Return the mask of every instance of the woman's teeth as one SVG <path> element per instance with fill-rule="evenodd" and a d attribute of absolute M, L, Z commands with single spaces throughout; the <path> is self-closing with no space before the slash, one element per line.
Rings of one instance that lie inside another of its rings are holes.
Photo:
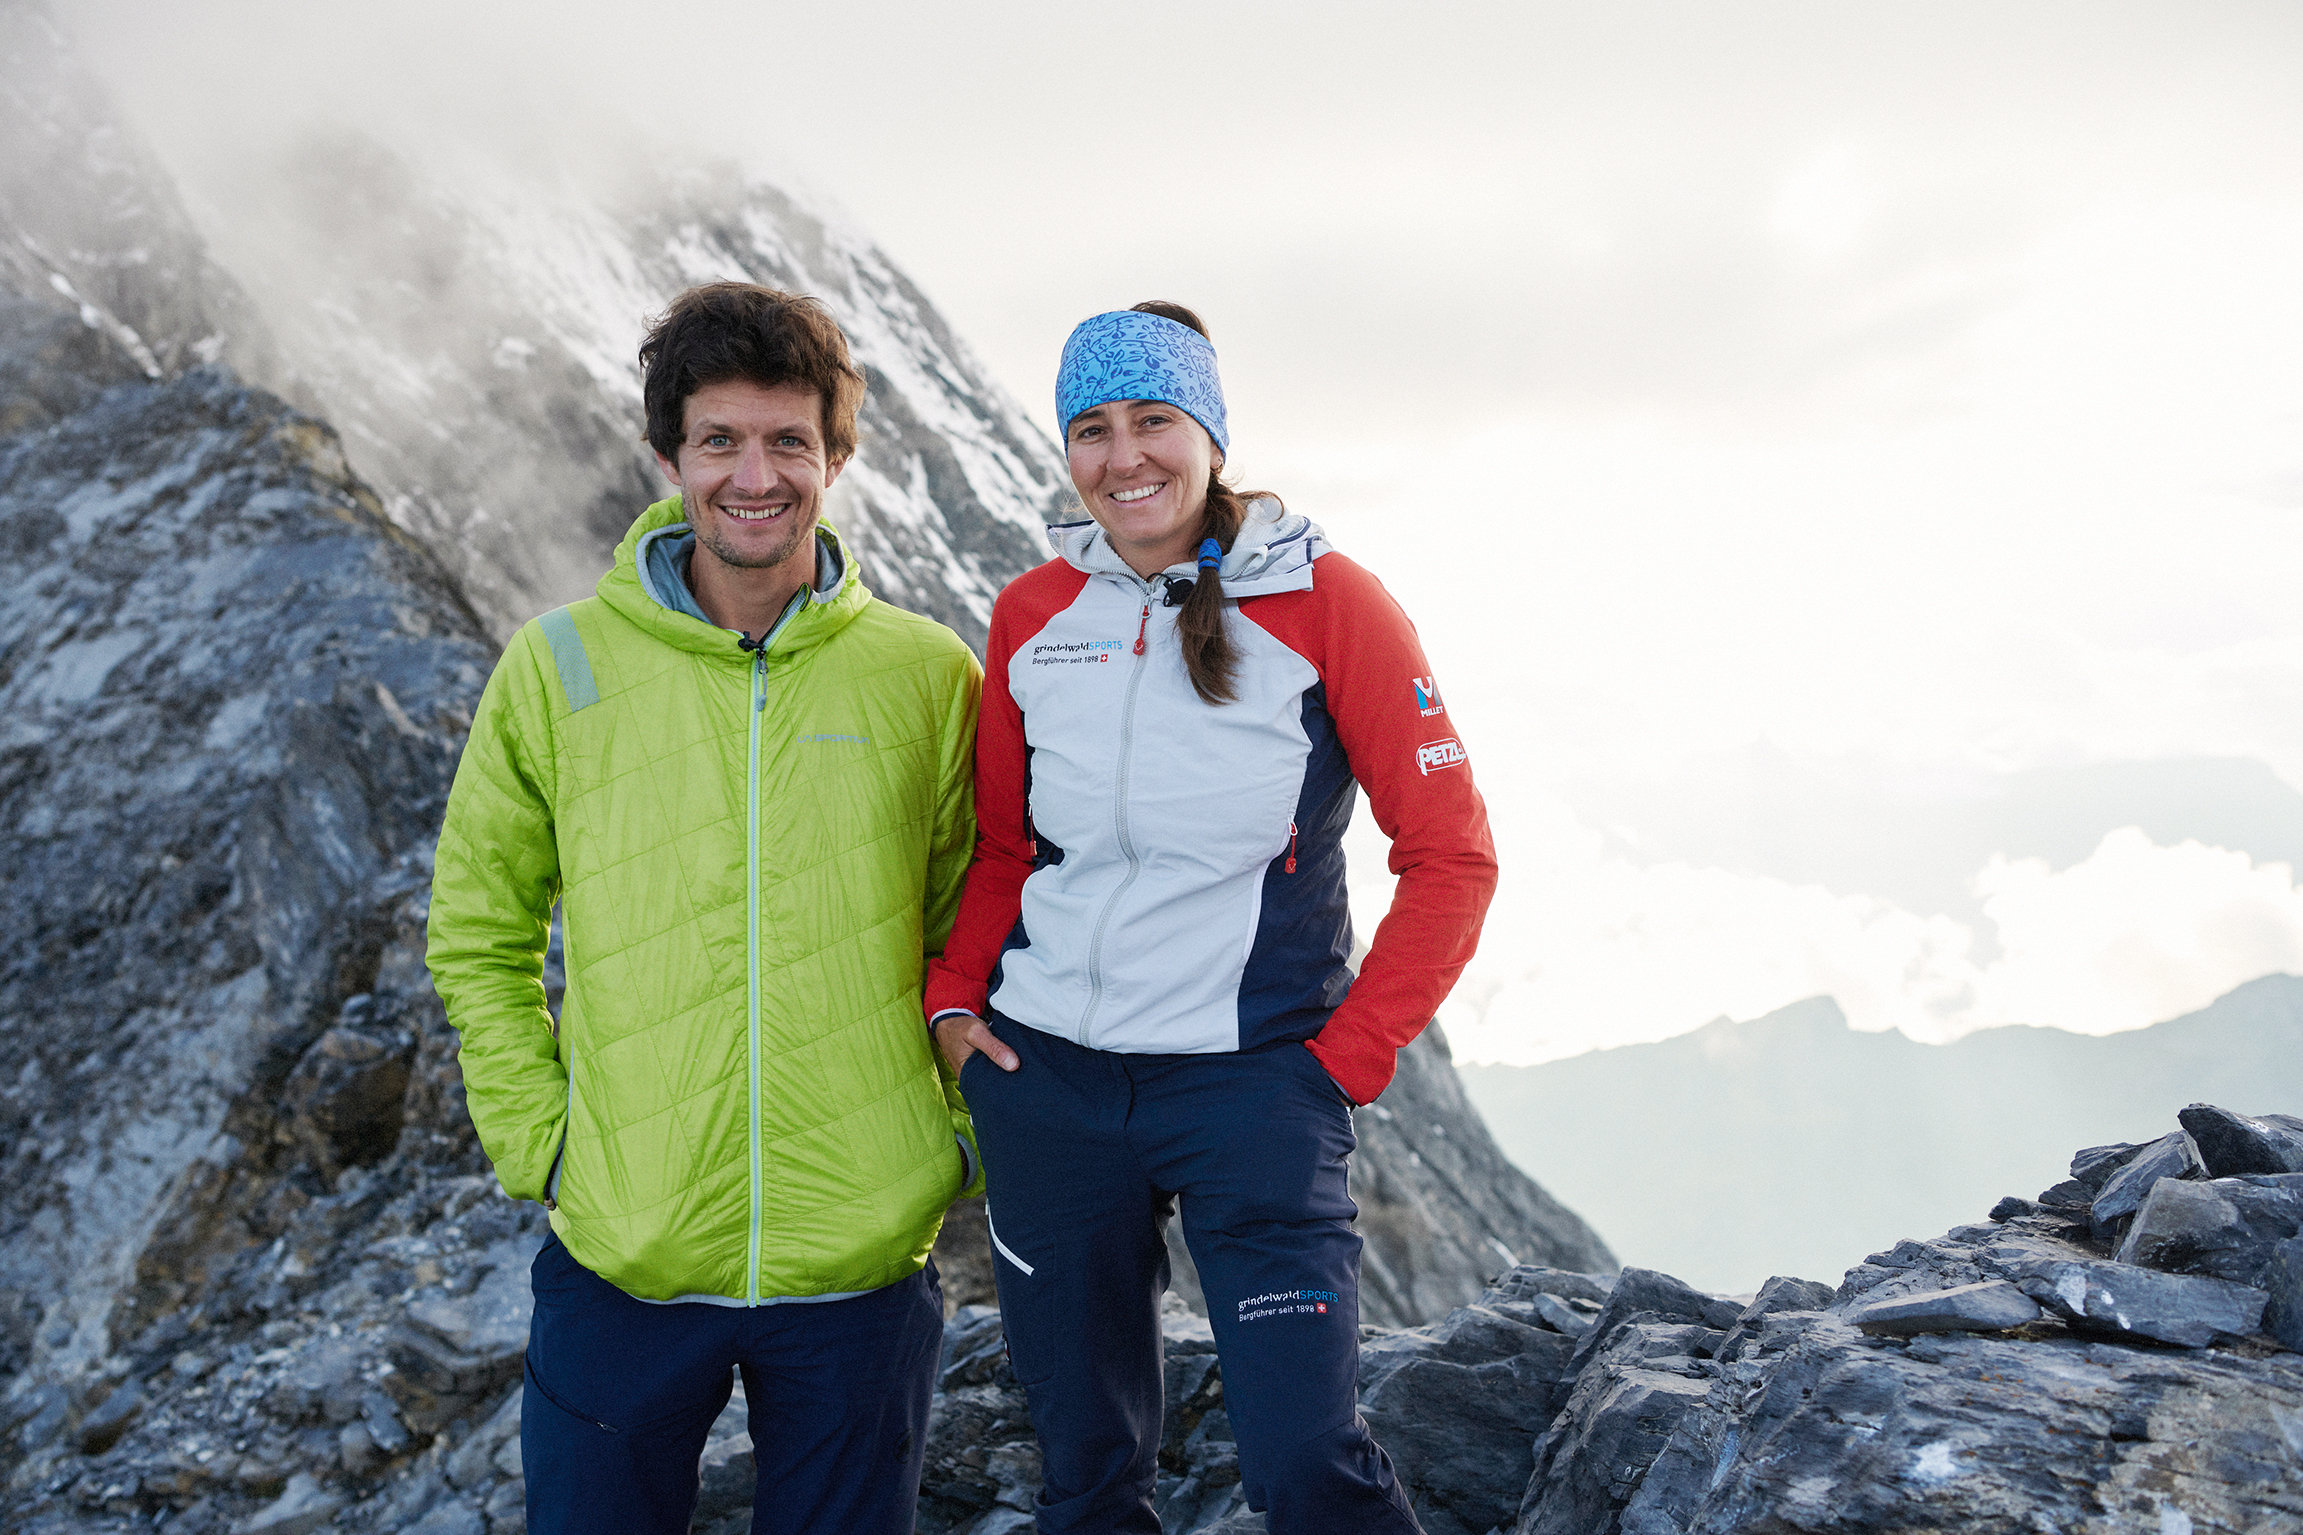
<path fill-rule="evenodd" d="M 1165 481 L 1159 483 L 1113 494 L 1111 498 L 1115 502 L 1125 504 L 1136 502 L 1149 497 L 1164 487 Z"/>

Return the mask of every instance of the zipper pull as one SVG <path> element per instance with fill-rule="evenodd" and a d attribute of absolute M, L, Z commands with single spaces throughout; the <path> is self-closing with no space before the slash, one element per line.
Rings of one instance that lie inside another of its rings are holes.
<path fill-rule="evenodd" d="M 1295 824 L 1291 821 L 1288 829 L 1289 835 L 1289 847 L 1284 866 L 1283 873 L 1294 874 L 1297 868 L 1296 845 L 1298 832 Z"/>
<path fill-rule="evenodd" d="M 766 635 L 763 635 L 760 645 L 755 648 L 755 696 L 754 705 L 755 713 L 763 712 L 765 703 L 765 690 L 764 686 L 766 658 L 764 648 Z"/>
<path fill-rule="evenodd" d="M 1145 654 L 1146 646 L 1146 632 L 1148 628 L 1148 619 L 1152 606 L 1148 597 L 1143 606 L 1141 618 L 1139 622 L 1139 632 L 1134 643 L 1133 653 L 1138 656 Z"/>

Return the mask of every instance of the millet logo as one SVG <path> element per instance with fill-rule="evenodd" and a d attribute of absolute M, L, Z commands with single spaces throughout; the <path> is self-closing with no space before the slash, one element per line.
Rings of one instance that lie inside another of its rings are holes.
<path fill-rule="evenodd" d="M 1420 772 L 1426 776 L 1436 771 L 1464 764 L 1468 761 L 1464 750 L 1455 738 L 1449 737 L 1421 745 L 1417 749 L 1417 758 Z"/>
<path fill-rule="evenodd" d="M 1422 716 L 1430 716 L 1445 713 L 1445 708 L 1432 677 L 1411 678 L 1417 708 Z"/>
<path fill-rule="evenodd" d="M 870 746 L 870 738 L 864 735 L 832 733 L 801 733 L 796 738 L 798 743 L 845 743 Z"/>

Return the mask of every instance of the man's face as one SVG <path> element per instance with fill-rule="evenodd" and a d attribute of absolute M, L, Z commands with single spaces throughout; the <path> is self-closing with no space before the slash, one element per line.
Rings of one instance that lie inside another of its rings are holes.
<path fill-rule="evenodd" d="M 699 386 L 684 402 L 683 436 L 676 461 L 657 455 L 664 473 L 680 487 L 686 518 L 698 537 L 698 554 L 736 570 L 762 570 L 789 566 L 804 586 L 813 582 L 813 538 L 824 494 L 845 464 L 828 458 L 820 393 L 793 382 L 769 387 L 741 378 Z"/>

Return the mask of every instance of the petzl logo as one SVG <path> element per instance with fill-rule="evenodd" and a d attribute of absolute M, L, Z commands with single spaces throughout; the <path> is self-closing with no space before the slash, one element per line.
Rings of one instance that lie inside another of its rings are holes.
<path fill-rule="evenodd" d="M 1455 738 L 1451 737 L 1423 744 L 1416 749 L 1419 769 L 1423 775 L 1429 776 L 1432 772 L 1464 764 L 1467 760 L 1464 750 Z"/>
<path fill-rule="evenodd" d="M 1411 678 L 1417 707 L 1421 715 L 1427 717 L 1445 712 L 1443 703 L 1437 690 L 1434 678 L 1428 677 Z"/>

